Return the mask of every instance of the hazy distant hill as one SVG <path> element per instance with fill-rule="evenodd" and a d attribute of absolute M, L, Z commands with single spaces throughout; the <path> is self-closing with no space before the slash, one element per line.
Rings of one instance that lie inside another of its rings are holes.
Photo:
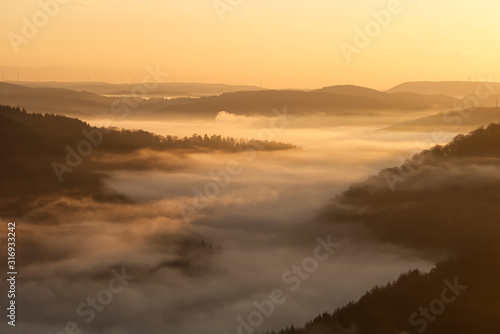
<path fill-rule="evenodd" d="M 373 89 L 349 85 L 340 85 L 336 86 L 325 87 L 317 91 L 321 92 L 353 96 L 360 96 L 373 99 L 381 102 L 398 104 L 403 108 L 425 109 L 446 108 L 459 102 L 460 101 L 449 96 L 436 94 L 426 95 L 408 92 L 397 92 L 391 93 L 378 91 Z"/>
<path fill-rule="evenodd" d="M 406 92 L 429 95 L 441 94 L 451 96 L 458 98 L 463 98 L 469 95 L 474 95 L 478 93 L 482 95 L 488 94 L 492 95 L 496 95 L 500 94 L 500 83 L 494 82 L 485 82 L 484 84 L 480 82 L 459 82 L 449 81 L 447 82 L 409 82 L 398 85 L 388 90 L 389 93 Z"/>
<path fill-rule="evenodd" d="M 111 104 L 114 99 L 100 96 L 92 93 L 82 92 L 59 88 L 48 88 L 40 87 L 36 88 L 28 87 L 6 83 L 0 83 L 0 104 L 24 107 L 36 112 L 50 112 L 73 116 L 104 115 L 113 115 L 111 111 Z"/>
<path fill-rule="evenodd" d="M 29 98 L 36 97 L 56 97 L 65 98 L 70 101 L 73 99 L 77 99 L 96 102 L 103 102 L 108 101 L 108 99 L 95 94 L 90 93 L 81 91 L 80 92 L 67 89 L 57 88 L 40 87 L 36 88 L 2 82 L 0 82 L 0 94 L 5 98 L 9 96 L 21 96 Z"/>
<path fill-rule="evenodd" d="M 167 91 L 159 90 L 155 90 L 147 93 L 148 97 L 170 97 L 174 98 L 179 97 L 187 97 L 191 96 L 191 94 L 183 92 Z M 131 90 L 123 90 L 121 91 L 114 91 L 106 94 L 104 95 L 119 96 L 129 96 L 134 94 L 131 94 Z"/>
<path fill-rule="evenodd" d="M 324 87 L 315 91 L 326 93 L 330 93 L 344 95 L 348 95 L 361 96 L 373 98 L 384 98 L 387 94 L 377 90 L 365 87 L 356 86 L 352 85 L 338 85 L 332 86 Z"/>
<path fill-rule="evenodd" d="M 242 115 L 254 115 L 269 114 L 272 109 L 276 107 L 288 106 L 289 112 L 297 114 L 308 114 L 323 113 L 329 115 L 370 111 L 375 112 L 393 112 L 397 113 L 433 109 L 449 108 L 458 101 L 453 98 L 442 96 L 429 97 L 412 94 L 390 94 L 353 86 L 336 86 L 310 91 L 284 90 L 271 90 L 252 92 L 242 92 L 228 93 L 217 96 L 204 97 L 196 100 L 191 100 L 184 104 L 166 107 L 162 110 L 167 113 L 173 113 L 177 112 L 189 115 L 211 114 L 215 116 L 220 110 Z"/>
<path fill-rule="evenodd" d="M 5 83 L 0 83 L 0 104 L 23 107 L 28 109 L 33 112 L 48 113 L 55 113 L 73 117 L 86 118 L 95 118 L 117 119 L 124 114 L 120 108 L 125 108 L 130 112 L 127 112 L 127 117 L 132 118 L 137 118 L 142 116 L 146 113 L 169 105 L 174 105 L 178 103 L 183 103 L 184 99 L 169 100 L 159 99 L 154 99 L 146 100 L 139 98 L 129 98 L 121 99 L 117 97 L 107 97 L 92 93 L 61 88 L 29 87 Z"/>
<path fill-rule="evenodd" d="M 493 123 L 500 122 L 500 108 L 479 108 L 477 109 L 469 109 L 453 111 L 431 115 L 413 120 L 400 123 L 385 128 L 385 130 L 394 131 L 408 131 L 429 132 L 434 131 L 463 132 L 468 132 L 480 126 L 484 126 Z"/>
<path fill-rule="evenodd" d="M 135 98 L 122 99 L 114 97 L 105 97 L 91 93 L 59 88 L 34 88 L 4 83 L 0 83 L 0 103 L 25 107 L 37 112 L 52 112 L 79 117 L 99 117 L 112 118 L 117 116 L 112 111 L 124 107 L 131 110 L 127 117 L 134 119 L 162 119 L 174 117 L 183 117 L 214 118 L 221 111 L 242 115 L 271 115 L 274 108 L 288 107 L 289 113 L 296 114 L 316 114 L 320 113 L 329 115 L 346 114 L 386 113 L 399 115 L 413 111 L 450 109 L 458 100 L 444 96 L 428 96 L 406 93 L 390 94 L 353 86 L 335 86 L 312 91 L 278 90 L 246 91 L 234 92 L 198 98 L 181 98 L 170 100 L 155 98 L 147 100 Z M 113 89 L 110 93 L 116 92 L 116 86 L 112 85 Z"/>
<path fill-rule="evenodd" d="M 164 91 L 169 92 L 177 92 L 181 94 L 196 96 L 218 95 L 227 92 L 262 90 L 265 89 L 257 86 L 243 85 L 212 84 L 206 83 L 159 83 L 158 85 L 151 93 L 155 93 Z M 91 82 L 87 83 L 83 82 L 72 83 L 68 82 L 12 82 L 10 83 L 31 87 L 61 88 L 79 91 L 84 91 L 102 94 L 111 94 L 117 91 L 130 92 L 136 87 L 142 83 L 138 81 L 137 83 L 118 84 L 97 82 Z"/>
<path fill-rule="evenodd" d="M 413 157 L 402 166 L 384 170 L 378 175 L 354 185 L 331 201 L 321 218 L 323 225 L 348 224 L 365 227 L 369 231 L 352 236 L 413 248 L 431 257 L 438 251 L 448 254 L 448 260 L 439 264 L 428 274 L 412 271 L 401 276 L 397 281 L 375 287 L 360 299 L 330 313 L 324 313 L 301 327 L 291 327 L 275 333 L 286 334 L 351 334 L 424 333 L 434 334 L 451 333 L 477 333 L 496 334 L 500 332 L 500 321 L 496 312 L 500 307 L 499 271 L 500 250 L 500 124 L 492 124 L 486 128 L 480 128 L 467 135 L 460 135 L 447 145 L 434 147 Z M 450 297 L 452 291 L 455 298 L 443 300 L 444 288 Z M 449 285 L 460 286 L 455 292 Z M 436 308 L 439 300 L 443 306 Z"/>

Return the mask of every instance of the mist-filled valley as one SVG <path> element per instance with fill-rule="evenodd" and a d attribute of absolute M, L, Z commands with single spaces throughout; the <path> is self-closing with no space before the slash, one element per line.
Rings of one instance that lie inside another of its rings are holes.
<path fill-rule="evenodd" d="M 252 333 L 287 329 L 287 333 L 358 332 L 387 332 L 378 322 L 391 321 L 390 330 L 404 331 L 412 326 L 402 320 L 419 301 L 407 297 L 405 308 L 398 309 L 400 301 L 384 298 L 386 311 L 396 319 L 364 314 L 376 297 L 365 296 L 358 304 L 351 304 L 376 286 L 383 286 L 412 270 L 385 293 L 408 284 L 427 286 L 425 282 L 467 270 L 451 264 L 462 256 L 489 254 L 488 242 L 496 242 L 495 208 L 475 201 L 478 196 L 494 199 L 494 186 L 498 181 L 498 126 L 479 131 L 469 140 L 457 136 L 450 148 L 441 148 L 463 130 L 446 118 L 434 117 L 439 110 L 408 99 L 408 109 L 381 108 L 329 113 L 320 107 L 307 110 L 292 104 L 259 106 L 259 113 L 246 113 L 230 108 L 198 117 L 188 112 L 172 119 L 137 117 L 140 109 L 110 104 L 107 114 L 81 116 L 81 120 L 4 106 L 0 108 L 3 171 L 1 217 L 18 222 L 17 233 L 23 237 L 18 249 L 20 278 L 17 285 L 19 310 L 24 316 L 17 324 L 23 333 L 63 332 L 65 327 L 89 333 Z M 432 127 L 396 128 L 419 117 L 432 119 Z M 474 225 L 474 210 L 484 213 L 481 229 Z M 459 105 L 464 100 L 442 97 L 438 99 Z M 469 216 L 458 213 L 466 204 L 472 207 Z M 461 114 L 474 114 L 480 109 L 461 109 Z M 346 91 L 366 94 L 366 90 L 348 87 Z M 341 310 L 307 323 L 323 312 L 331 312 Z M 344 87 L 337 87 L 345 94 L 340 99 L 349 99 Z M 422 287 L 421 297 L 433 294 Z M 379 98 L 386 93 L 372 91 Z M 484 229 L 491 231 L 484 241 Z M 452 104 L 441 111 L 452 110 Z"/>
<path fill-rule="evenodd" d="M 0 10 L 0 177 L 0 334 L 500 334 L 500 277 L 500 86 L 497 62 L 500 51 L 494 44 L 500 1 L 403 1 L 193 0 L 189 1 L 1 0 Z"/>
<path fill-rule="evenodd" d="M 405 1 L 193 0 L 189 1 L 1 0 L 0 10 L 0 177 L 0 334 L 500 334 L 500 268 L 500 76 L 495 38 L 500 1 Z"/>

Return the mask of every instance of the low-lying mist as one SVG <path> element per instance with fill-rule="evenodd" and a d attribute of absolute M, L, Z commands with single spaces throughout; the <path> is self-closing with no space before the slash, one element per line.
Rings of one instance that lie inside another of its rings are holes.
<path fill-rule="evenodd" d="M 144 129 L 165 135 L 189 136 L 195 133 L 291 142 L 301 149 L 270 152 L 257 150 L 233 154 L 220 151 L 176 154 L 140 150 L 130 159 L 174 160 L 179 169 L 105 170 L 105 189 L 128 196 L 130 203 L 105 203 L 86 198 L 53 197 L 44 199 L 38 208 L 25 214 L 20 223 L 19 231 L 26 246 L 23 255 L 23 279 L 18 300 L 22 318 L 19 324 L 24 333 L 63 332 L 66 324 L 73 321 L 86 333 L 237 333 L 240 317 L 246 321 L 256 308 L 254 301 L 261 302 L 268 299 L 275 289 L 282 290 L 284 300 L 255 330 L 279 329 L 293 323 L 300 325 L 325 310 L 332 310 L 360 297 L 366 290 L 397 278 L 400 273 L 416 268 L 427 271 L 435 264 L 415 252 L 392 245 L 358 241 L 356 235 L 367 232 L 361 227 L 340 225 L 327 227 L 314 222 L 327 202 L 353 182 L 359 181 L 387 166 L 399 165 L 403 158 L 434 144 L 425 140 L 427 134 L 382 132 L 377 119 L 360 126 L 334 125 L 311 127 L 321 119 L 307 118 L 301 127 L 300 116 L 279 129 L 270 125 L 270 118 L 243 117 L 221 113 L 214 121 L 156 122 L 117 122 L 115 126 Z M 95 298 L 122 269 L 134 278 L 91 318 L 87 298 Z M 294 265 L 303 265 L 308 258 L 314 258 L 319 237 L 323 243 L 333 242 L 338 246 L 331 255 L 324 248 L 321 254 L 330 256 L 307 274 L 292 271 Z M 58 309 L 40 306 L 55 304 Z"/>

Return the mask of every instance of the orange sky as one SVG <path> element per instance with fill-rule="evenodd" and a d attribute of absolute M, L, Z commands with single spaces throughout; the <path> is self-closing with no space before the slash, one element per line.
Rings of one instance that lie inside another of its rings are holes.
<path fill-rule="evenodd" d="M 172 74 L 167 81 L 202 82 L 262 85 L 269 88 L 310 88 L 346 83 L 385 89 L 404 81 L 425 80 L 466 80 L 470 74 L 472 80 L 491 75 L 499 82 L 500 47 L 495 44 L 500 25 L 500 3 L 492 0 L 467 1 L 463 0 L 365 0 L 188 0 L 42 0 L 51 16 L 44 13 L 39 1 L 25 0 L 2 0 L 0 4 L 0 66 L 6 80 L 16 80 L 18 71 L 23 81 L 86 81 L 89 75 L 91 81 L 131 82 L 133 77 L 143 78 L 146 67 L 158 64 Z M 395 9 L 389 18 L 383 15 L 379 24 L 371 13 Z M 370 28 L 368 40 L 361 37 L 355 42 L 356 30 Z M 340 47 L 354 51 L 349 62 Z M 40 27 L 34 32 L 25 27 L 34 22 Z M 221 8 L 218 14 L 214 2 Z"/>

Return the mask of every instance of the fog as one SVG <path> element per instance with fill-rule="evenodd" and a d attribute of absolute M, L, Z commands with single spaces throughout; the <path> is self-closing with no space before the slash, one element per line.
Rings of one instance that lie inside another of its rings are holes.
<path fill-rule="evenodd" d="M 189 136 L 194 133 L 292 142 L 300 149 L 271 152 L 257 150 L 238 153 L 187 153 L 179 154 L 148 151 L 137 152 L 132 156 L 106 157 L 109 161 L 133 159 L 164 161 L 179 168 L 105 171 L 105 189 L 127 195 L 131 203 L 100 203 L 91 199 L 45 198 L 37 209 L 27 212 L 19 229 L 27 246 L 24 254 L 23 277 L 18 304 L 23 316 L 18 325 L 24 333 L 63 332 L 67 322 L 73 321 L 86 333 L 237 333 L 238 317 L 245 319 L 256 309 L 253 302 L 269 299 L 274 289 L 281 289 L 285 300 L 253 330 L 257 332 L 303 324 L 320 313 L 333 310 L 360 296 L 375 285 L 388 283 L 409 269 L 429 270 L 437 260 L 422 257 L 416 252 L 389 244 L 370 243 L 358 237 L 366 232 L 362 227 L 340 225 L 328 228 L 315 221 L 328 201 L 353 183 L 361 181 L 385 167 L 398 165 L 412 154 L 432 145 L 428 133 L 381 132 L 386 120 L 376 118 L 367 120 L 364 126 L 335 125 L 335 117 L 328 119 L 322 127 L 310 127 L 321 120 L 303 117 L 294 118 L 282 128 L 270 127 L 270 117 L 243 117 L 221 112 L 213 121 L 140 122 L 122 121 L 112 123 L 117 127 L 148 130 L 163 135 Z M 114 271 L 122 271 L 135 277 L 89 324 L 84 321 L 89 317 L 76 314 L 78 306 L 108 287 Z M 292 291 L 292 282 L 283 280 L 284 273 L 314 254 L 319 238 L 337 243 L 339 247 Z M 42 255 L 35 249 L 45 249 Z"/>

